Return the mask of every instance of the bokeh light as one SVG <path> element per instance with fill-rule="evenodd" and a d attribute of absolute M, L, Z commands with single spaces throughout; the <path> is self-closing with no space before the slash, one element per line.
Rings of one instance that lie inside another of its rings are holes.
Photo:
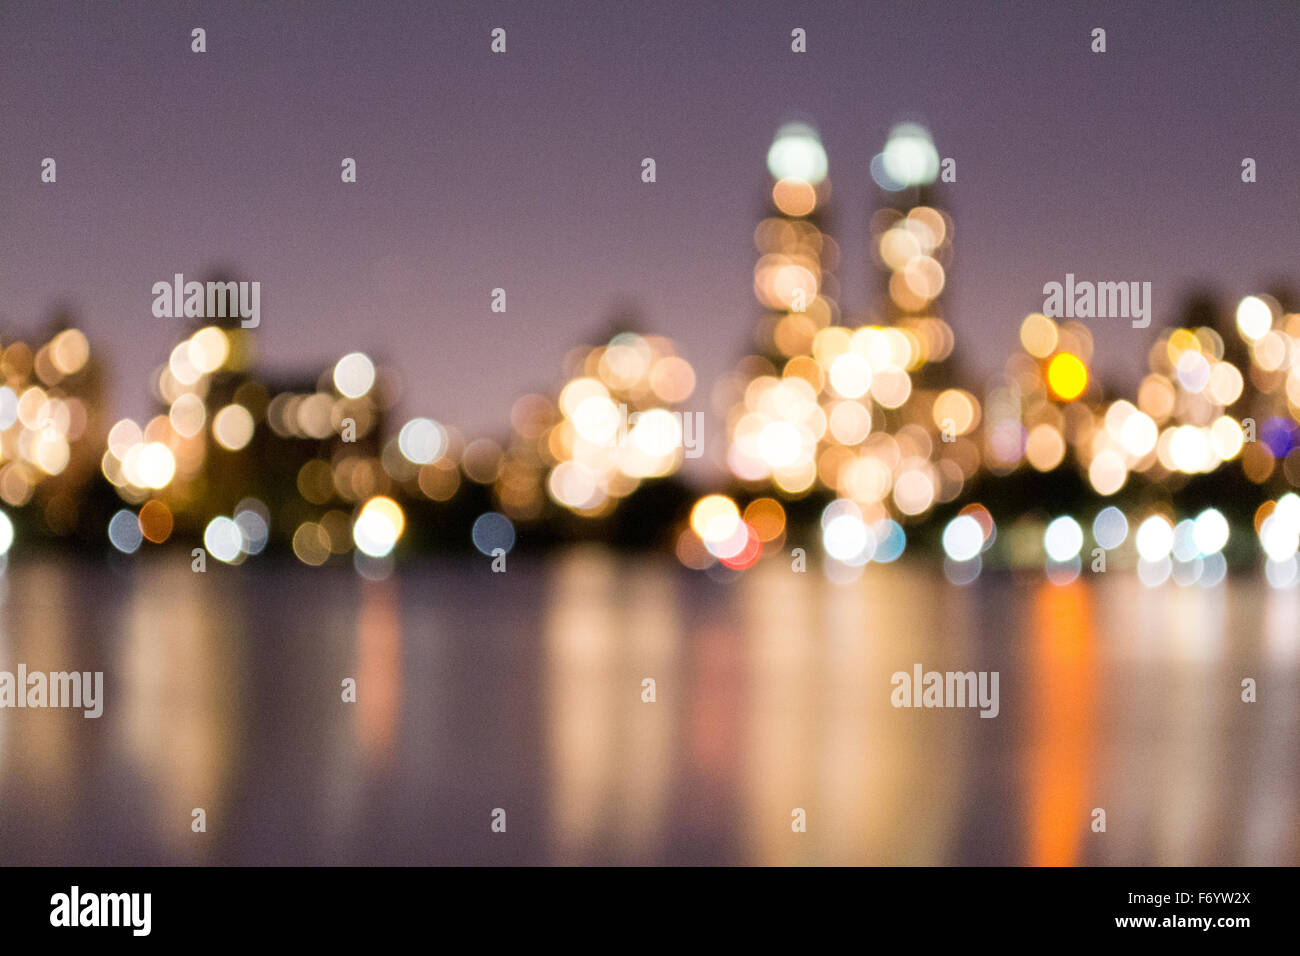
<path fill-rule="evenodd" d="M 803 123 L 790 123 L 781 127 L 767 154 L 767 168 L 775 180 L 797 179 L 815 186 L 825 179 L 828 171 L 827 156 L 815 128 Z"/>
<path fill-rule="evenodd" d="M 377 496 L 367 501 L 360 511 L 353 526 L 353 535 L 356 546 L 362 553 L 373 558 L 382 558 L 391 553 L 405 528 L 405 518 L 401 508 L 393 499 L 385 496 Z"/>
<path fill-rule="evenodd" d="M 353 352 L 344 356 L 336 363 L 333 374 L 333 380 L 336 388 L 340 394 L 348 398 L 359 398 L 369 392 L 375 381 L 376 371 L 371 359 L 363 353 Z"/>
<path fill-rule="evenodd" d="M 507 553 L 514 547 L 516 537 L 514 525 L 506 516 L 496 512 L 486 512 L 478 517 L 474 522 L 471 534 L 473 544 L 484 555 L 492 556 L 497 549 Z"/>
<path fill-rule="evenodd" d="M 1082 395 L 1088 384 L 1088 374 L 1086 366 L 1078 357 L 1070 353 L 1062 352 L 1052 358 L 1048 367 L 1048 382 L 1054 394 L 1062 400 L 1071 401 Z"/>

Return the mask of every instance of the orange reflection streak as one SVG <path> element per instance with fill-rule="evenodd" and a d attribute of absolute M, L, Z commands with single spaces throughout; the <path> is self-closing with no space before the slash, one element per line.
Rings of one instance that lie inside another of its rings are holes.
<path fill-rule="evenodd" d="M 376 764 L 387 764 L 393 755 L 393 743 L 399 707 L 401 682 L 401 627 L 399 613 L 399 589 L 394 579 L 381 581 L 367 581 L 363 584 L 357 622 L 358 634 L 357 696 L 359 741 L 365 758 Z"/>
<path fill-rule="evenodd" d="M 690 754 L 697 785 L 709 800 L 729 801 L 732 797 L 740 769 L 742 727 L 741 716 L 744 712 L 746 692 L 736 658 L 737 636 L 724 627 L 710 626 L 701 630 L 696 640 L 690 664 L 696 676 L 691 686 L 688 707 Z"/>
<path fill-rule="evenodd" d="M 1032 627 L 1029 718 L 1032 722 L 1027 758 L 1029 824 L 1027 863 L 1036 866 L 1067 866 L 1079 863 L 1081 838 L 1091 824 L 1088 796 L 1092 753 L 1091 725 L 1093 720 L 1095 637 L 1088 588 L 1078 581 L 1066 586 L 1040 585 L 1034 600 Z"/>

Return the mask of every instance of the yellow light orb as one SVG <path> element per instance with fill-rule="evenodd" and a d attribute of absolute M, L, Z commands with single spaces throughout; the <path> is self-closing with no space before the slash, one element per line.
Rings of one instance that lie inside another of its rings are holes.
<path fill-rule="evenodd" d="M 1049 387 L 1058 398 L 1067 401 L 1071 401 L 1079 397 L 1088 385 L 1088 371 L 1083 362 L 1071 353 L 1058 353 L 1049 364 L 1047 374 Z"/>

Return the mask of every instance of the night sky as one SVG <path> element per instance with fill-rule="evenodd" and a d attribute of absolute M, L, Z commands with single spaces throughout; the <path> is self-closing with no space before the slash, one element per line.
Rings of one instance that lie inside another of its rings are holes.
<path fill-rule="evenodd" d="M 1020 319 L 1043 306 L 1042 285 L 1072 272 L 1081 279 L 1152 281 L 1156 321 L 1144 331 L 1118 319 L 1093 320 L 1101 376 L 1131 384 L 1145 361 L 1145 348 L 1191 287 L 1208 283 L 1229 303 L 1281 278 L 1300 278 L 1300 135 L 1296 114 L 1300 12 L 1291 4 L 735 4 L 133 3 L 113 2 L 0 6 L 0 341 L 36 329 L 58 301 L 72 304 L 97 353 L 109 360 L 116 414 L 150 414 L 146 377 L 181 335 L 183 320 L 153 318 L 151 285 L 178 272 L 199 280 L 221 265 L 262 284 L 261 359 L 275 372 L 308 375 L 355 348 L 398 367 L 406 383 L 402 409 L 501 437 L 515 396 L 558 386 L 564 352 L 597 336 L 620 303 L 638 307 L 646 330 L 670 335 L 701 376 L 688 408 L 709 409 L 708 386 L 750 348 L 758 307 L 752 295 L 753 229 L 765 206 L 767 147 L 781 122 L 803 115 L 816 122 L 828 151 L 833 192 L 829 229 L 845 253 L 839 276 L 848 315 L 868 305 L 867 216 L 878 200 L 867 166 L 896 120 L 922 118 L 959 174 L 939 195 L 957 224 L 946 308 L 964 364 L 988 374 L 1015 345 Z M 342 157 L 358 160 L 358 184 L 340 183 Z M 489 32 L 505 27 L 509 52 L 492 55 Z M 1090 30 L 1106 28 L 1108 53 L 1090 53 Z M 190 29 L 206 28 L 208 53 L 190 52 Z M 808 53 L 790 52 L 791 28 L 807 29 Z M 40 183 L 40 160 L 57 160 L 58 183 Z M 490 290 L 507 289 L 507 314 L 490 312 Z M 658 182 L 640 182 L 640 160 L 656 158 Z M 1241 159 L 1258 161 L 1258 183 L 1241 183 Z"/>

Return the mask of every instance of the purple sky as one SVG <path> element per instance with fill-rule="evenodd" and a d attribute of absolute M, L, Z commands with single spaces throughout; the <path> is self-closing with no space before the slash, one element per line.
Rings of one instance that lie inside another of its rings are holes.
<path fill-rule="evenodd" d="M 1042 284 L 1065 277 L 1152 281 L 1157 324 L 1167 319 L 1188 286 L 1208 281 L 1231 300 L 1279 277 L 1300 276 L 1300 128 L 1295 115 L 1300 12 L 1286 4 L 790 4 L 503 4 L 147 3 L 3 4 L 0 22 L 0 339 L 34 328 L 58 299 L 74 303 L 93 344 L 110 362 L 117 413 L 147 413 L 146 372 L 165 358 L 182 323 L 151 317 L 151 284 L 180 272 L 197 279 L 223 263 L 262 283 L 261 356 L 273 370 L 315 370 L 356 348 L 397 365 L 407 382 L 403 411 L 433 415 L 473 432 L 501 432 L 518 393 L 556 386 L 564 352 L 593 337 L 617 302 L 637 302 L 650 329 L 671 336 L 702 377 L 690 408 L 708 409 L 707 388 L 750 345 L 754 322 L 752 230 L 763 209 L 766 150 L 778 125 L 794 113 L 813 117 L 827 147 L 834 193 L 830 228 L 843 250 L 843 304 L 850 313 L 867 305 L 866 219 L 875 197 L 867 165 L 896 119 L 923 116 L 942 155 L 957 159 L 958 179 L 941 194 L 957 225 L 947 308 L 964 361 L 983 373 L 998 368 L 1025 313 L 1042 308 Z M 1101 374 L 1133 380 L 1151 335 L 1117 320 L 1093 320 Z M 489 53 L 489 30 L 507 28 L 508 54 Z M 42 157 L 58 160 L 57 185 L 38 182 Z M 491 288 L 508 289 L 508 314 L 489 312 Z M 359 183 L 340 183 L 342 157 L 358 159 Z M 657 159 L 658 183 L 639 182 L 641 157 Z M 190 53 L 190 28 L 206 28 L 208 53 Z M 790 29 L 807 29 L 808 53 L 790 53 Z M 1088 51 L 1094 26 L 1106 28 L 1109 53 Z M 1240 182 L 1242 157 L 1258 160 L 1258 183 Z"/>

